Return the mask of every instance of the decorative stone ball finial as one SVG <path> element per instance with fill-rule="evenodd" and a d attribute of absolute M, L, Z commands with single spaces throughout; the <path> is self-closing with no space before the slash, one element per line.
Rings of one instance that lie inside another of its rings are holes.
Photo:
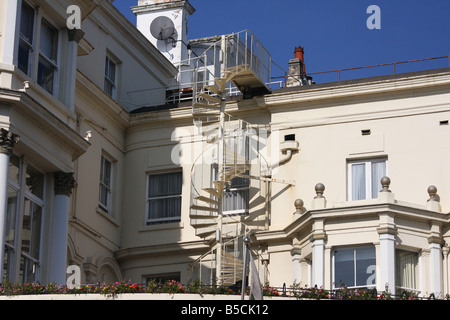
<path fill-rule="evenodd" d="M 381 179 L 382 190 L 379 192 L 391 192 L 391 190 L 389 190 L 389 188 L 391 181 L 389 177 L 385 176 Z"/>
<path fill-rule="evenodd" d="M 437 187 L 433 185 L 430 185 L 427 190 L 430 197 L 427 201 L 434 201 L 439 202 L 440 200 L 439 194 L 438 196 L 437 193 Z"/>
<path fill-rule="evenodd" d="M 300 212 L 304 205 L 304 203 L 302 199 L 297 199 L 294 201 L 294 205 L 296 209 L 296 212 Z"/>
<path fill-rule="evenodd" d="M 322 183 L 318 183 L 315 185 L 315 189 L 316 193 L 315 199 L 320 198 L 324 198 L 323 194 L 325 189 L 324 183 L 323 185 Z"/>

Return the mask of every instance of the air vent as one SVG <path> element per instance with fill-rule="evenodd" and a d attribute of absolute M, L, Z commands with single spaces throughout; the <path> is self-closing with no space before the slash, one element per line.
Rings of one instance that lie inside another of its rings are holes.
<path fill-rule="evenodd" d="M 287 135 L 284 136 L 284 141 L 295 141 L 295 134 L 289 134 Z"/>

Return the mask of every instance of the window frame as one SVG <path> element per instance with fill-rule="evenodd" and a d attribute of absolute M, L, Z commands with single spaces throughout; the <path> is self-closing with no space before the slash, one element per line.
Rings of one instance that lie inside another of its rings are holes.
<path fill-rule="evenodd" d="M 367 200 L 376 198 L 377 193 L 381 190 L 381 183 L 379 180 L 380 189 L 376 191 L 375 190 L 376 194 L 374 196 L 374 191 L 372 185 L 372 173 L 373 163 L 384 162 L 385 168 L 384 176 L 388 176 L 388 157 L 377 157 L 375 158 L 351 159 L 347 159 L 347 200 L 350 201 Z M 353 193 L 353 179 L 352 166 L 364 164 L 365 190 L 365 197 L 362 199 L 354 199 L 355 197 Z"/>
<path fill-rule="evenodd" d="M 248 215 L 250 208 L 250 192 L 251 182 L 249 178 L 247 178 L 236 176 L 231 179 L 227 184 L 223 192 L 222 205 L 225 206 L 225 196 L 234 192 L 242 194 L 247 193 L 247 196 L 245 208 L 234 208 L 227 210 L 223 207 L 222 215 Z M 218 178 L 219 173 L 217 164 L 212 166 L 212 176 L 216 181 Z M 246 184 L 238 184 L 233 186 L 233 180 L 236 181 L 236 179 L 244 179 L 248 180 Z M 248 169 L 243 175 L 249 175 Z M 217 197 L 212 196 L 214 200 L 218 200 Z"/>
<path fill-rule="evenodd" d="M 31 205 L 40 207 L 40 218 L 38 230 L 35 229 L 33 224 L 34 211 L 30 211 L 30 244 L 28 251 L 24 251 L 23 245 L 24 235 L 22 230 L 20 253 L 21 261 L 23 260 L 23 270 L 22 267 L 22 261 L 20 264 L 21 266 L 20 271 L 22 274 L 22 281 L 24 282 L 37 281 L 40 277 L 40 266 L 41 262 L 43 234 L 44 229 L 46 188 L 46 176 L 35 167 L 27 163 L 23 167 L 22 174 L 27 174 L 30 168 L 36 172 L 42 175 L 42 195 L 40 196 L 27 189 L 26 179 L 25 184 L 22 189 L 24 194 L 23 202 L 21 202 L 22 210 L 21 219 L 22 229 L 23 230 L 24 219 L 26 206 L 26 202 L 29 201 Z M 30 262 L 34 270 L 31 277 L 29 278 L 27 266 Z M 32 243 L 36 232 L 38 232 L 39 236 L 38 242 Z M 34 245 L 38 247 L 38 251 L 37 256 L 33 256 Z"/>
<path fill-rule="evenodd" d="M 101 158 L 100 171 L 99 184 L 98 207 L 105 213 L 111 216 L 113 215 L 113 187 L 114 179 L 115 165 L 115 161 L 108 156 L 102 153 Z M 104 176 L 104 172 L 103 172 L 105 168 L 104 163 L 107 161 L 109 164 L 110 171 L 109 174 L 109 185 L 106 184 L 105 181 L 102 181 L 102 176 Z M 107 198 L 106 200 L 107 204 L 103 203 L 101 198 L 102 194 L 102 186 L 106 190 L 106 194 Z"/>
<path fill-rule="evenodd" d="M 181 222 L 182 206 L 182 197 L 183 189 L 182 191 L 183 179 L 183 174 L 182 170 L 172 170 L 174 171 L 155 172 L 147 173 L 146 178 L 146 194 L 145 217 L 145 224 L 147 226 L 160 224 Z M 180 174 L 180 184 L 179 188 L 180 190 L 179 194 L 177 193 L 165 195 L 150 196 L 150 180 L 152 176 L 168 175 L 169 174 Z M 180 207 L 176 210 L 178 210 L 178 214 L 172 217 L 150 218 L 150 201 L 166 199 L 177 199 L 178 197 L 180 200 Z"/>
<path fill-rule="evenodd" d="M 25 73 L 26 75 L 31 77 L 33 73 L 34 59 L 34 55 L 36 39 L 37 25 L 38 18 L 36 9 L 26 1 L 23 1 L 21 8 L 21 16 L 20 14 L 21 21 L 18 34 L 19 34 L 19 45 L 17 55 L 17 65 L 18 69 Z M 27 36 L 22 34 L 22 22 L 23 24 L 22 18 L 24 18 L 23 13 L 24 7 L 28 7 L 29 10 L 32 11 L 31 32 L 31 39 L 28 39 Z M 22 44 L 26 49 L 27 58 L 26 65 L 26 70 L 23 70 L 20 65 L 20 54 Z"/>
<path fill-rule="evenodd" d="M 332 285 L 333 289 L 338 289 L 342 288 L 339 283 L 336 283 L 336 252 L 344 250 L 353 251 L 353 265 L 354 269 L 353 280 L 353 284 L 352 286 L 345 284 L 346 288 L 357 289 L 365 289 L 365 288 L 369 289 L 376 288 L 377 274 L 376 268 L 377 264 L 376 254 L 376 250 L 375 246 L 371 244 L 366 245 L 345 247 L 337 247 L 332 250 Z M 356 255 L 356 250 L 366 249 L 369 248 L 373 250 L 373 259 L 375 259 L 375 265 L 374 273 L 369 275 L 368 278 L 375 276 L 373 280 L 374 284 L 368 285 L 367 283 L 364 285 L 357 285 L 357 279 L 356 262 L 357 264 Z"/>
<path fill-rule="evenodd" d="M 104 85 L 104 92 L 109 96 L 114 99 L 117 99 L 117 89 L 118 83 L 117 85 L 118 77 L 118 68 L 119 64 L 117 61 L 117 59 L 113 58 L 110 54 L 106 54 L 105 59 L 105 64 Z M 114 65 L 114 79 L 111 79 L 110 68 L 111 65 Z M 110 93 L 107 89 L 107 84 L 111 86 L 111 91 Z"/>
<path fill-rule="evenodd" d="M 417 294 L 420 294 L 422 290 L 421 289 L 421 256 L 419 252 L 415 250 L 411 250 L 403 248 L 396 248 L 395 253 L 395 287 L 396 293 L 400 295 L 403 291 L 410 292 Z M 415 278 L 414 280 L 416 284 L 416 288 L 410 288 L 399 285 L 401 281 L 399 277 L 399 272 L 398 267 L 399 269 L 398 254 L 399 252 L 403 252 L 413 254 L 417 256 L 417 262 L 415 274 Z"/>
<path fill-rule="evenodd" d="M 47 178 L 46 174 L 42 172 L 22 158 L 16 157 L 13 153 L 9 161 L 17 170 L 17 179 L 12 178 L 12 176 L 8 174 L 8 190 L 12 190 L 16 193 L 15 206 L 12 206 L 14 212 L 10 211 L 8 205 L 8 213 L 9 223 L 6 227 L 6 231 L 10 230 L 14 227 L 13 236 L 3 249 L 4 256 L 7 261 L 7 267 L 1 277 L 6 277 L 15 281 L 27 282 L 40 280 L 40 270 L 43 251 L 43 243 L 46 203 L 45 204 Z M 35 173 L 38 179 L 33 179 L 33 173 Z M 37 189 L 32 189 L 37 185 Z"/>
<path fill-rule="evenodd" d="M 60 56 L 60 52 L 61 34 L 59 29 L 47 17 L 43 16 L 39 18 L 39 44 L 35 44 L 38 46 L 37 65 L 36 82 L 46 91 L 55 97 L 58 93 L 58 77 Z M 44 23 L 48 27 L 53 29 L 55 33 L 53 41 L 57 43 L 52 43 L 54 51 L 54 57 L 48 57 L 44 52 L 43 54 L 41 46 L 42 44 L 42 30 Z M 50 91 L 41 83 L 39 77 L 41 65 L 44 65 L 45 62 L 52 71 L 52 82 L 51 86 Z M 40 63 L 42 59 L 43 63 Z"/>

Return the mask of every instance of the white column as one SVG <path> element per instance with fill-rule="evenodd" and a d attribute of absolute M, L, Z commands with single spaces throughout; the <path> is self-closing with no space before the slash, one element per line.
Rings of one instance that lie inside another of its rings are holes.
<path fill-rule="evenodd" d="M 68 35 L 69 41 L 67 47 L 67 71 L 65 74 L 65 87 L 64 89 L 65 103 L 72 111 L 74 110 L 75 96 L 75 88 L 77 68 L 77 59 L 78 45 L 80 41 L 84 36 L 84 32 L 80 29 L 68 29 Z"/>
<path fill-rule="evenodd" d="M 377 291 L 385 291 L 386 286 L 391 293 L 395 293 L 395 235 L 387 233 L 379 234 L 380 246 L 380 280 L 376 282 L 378 283 Z"/>
<path fill-rule="evenodd" d="M 18 42 L 17 42 L 20 23 L 20 10 L 22 2 L 21 0 L 1 0 L 7 2 L 4 4 L 5 10 L 3 14 L 5 19 L 4 24 L 3 24 L 5 28 L 3 33 L 0 38 L 3 43 L 3 49 L 0 53 L 0 63 L 12 65 L 16 65 L 17 56 L 15 53 L 18 48 Z"/>
<path fill-rule="evenodd" d="M 448 279 L 448 261 L 449 247 L 445 247 L 442 249 L 444 258 L 443 273 L 443 295 L 449 294 Z"/>
<path fill-rule="evenodd" d="M 296 246 L 295 246 L 291 249 L 292 263 L 292 271 L 293 275 L 292 279 L 293 283 L 298 284 L 300 284 L 301 280 L 301 271 L 300 260 L 302 259 L 301 254 L 301 248 Z"/>
<path fill-rule="evenodd" d="M 312 274 L 313 277 L 312 286 L 317 286 L 318 288 L 323 287 L 324 283 L 324 253 L 325 243 L 324 239 L 317 239 L 313 241 L 312 250 L 312 263 L 313 267 Z"/>
<path fill-rule="evenodd" d="M 68 221 L 69 199 L 72 189 L 74 185 L 74 181 L 72 173 L 57 172 L 54 176 L 55 190 L 52 213 L 50 237 L 50 256 L 49 277 L 48 282 L 59 284 L 65 284 L 66 280 L 67 256 L 68 230 Z"/>
<path fill-rule="evenodd" d="M 18 141 L 18 136 L 2 128 L 0 132 L 0 282 L 4 281 L 3 280 L 4 251 L 5 245 L 5 227 L 7 215 L 8 193 L 8 181 L 9 163 L 10 155 L 14 146 Z"/>
<path fill-rule="evenodd" d="M 441 247 L 439 243 L 430 243 L 430 291 L 434 294 L 436 298 L 442 298 L 442 260 Z"/>

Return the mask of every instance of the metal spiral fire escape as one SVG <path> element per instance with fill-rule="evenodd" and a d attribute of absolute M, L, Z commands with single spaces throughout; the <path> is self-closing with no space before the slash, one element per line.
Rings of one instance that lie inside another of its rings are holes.
<path fill-rule="evenodd" d="M 215 280 L 220 284 L 232 284 L 242 279 L 242 244 L 240 240 L 249 230 L 247 214 L 224 214 L 224 196 L 234 178 L 259 179 L 262 171 L 267 171 L 268 167 L 259 153 L 260 143 L 258 126 L 226 114 L 226 98 L 229 93 L 230 84 L 246 95 L 259 95 L 269 91 L 267 84 L 270 80 L 270 57 L 263 47 L 250 32 L 244 31 L 236 34 L 225 35 L 213 44 L 198 58 L 194 70 L 192 114 L 195 126 L 204 141 L 201 154 L 193 165 L 191 175 L 192 191 L 190 213 L 191 225 L 196 229 L 196 235 L 209 241 L 214 252 L 209 259 L 214 262 Z"/>

